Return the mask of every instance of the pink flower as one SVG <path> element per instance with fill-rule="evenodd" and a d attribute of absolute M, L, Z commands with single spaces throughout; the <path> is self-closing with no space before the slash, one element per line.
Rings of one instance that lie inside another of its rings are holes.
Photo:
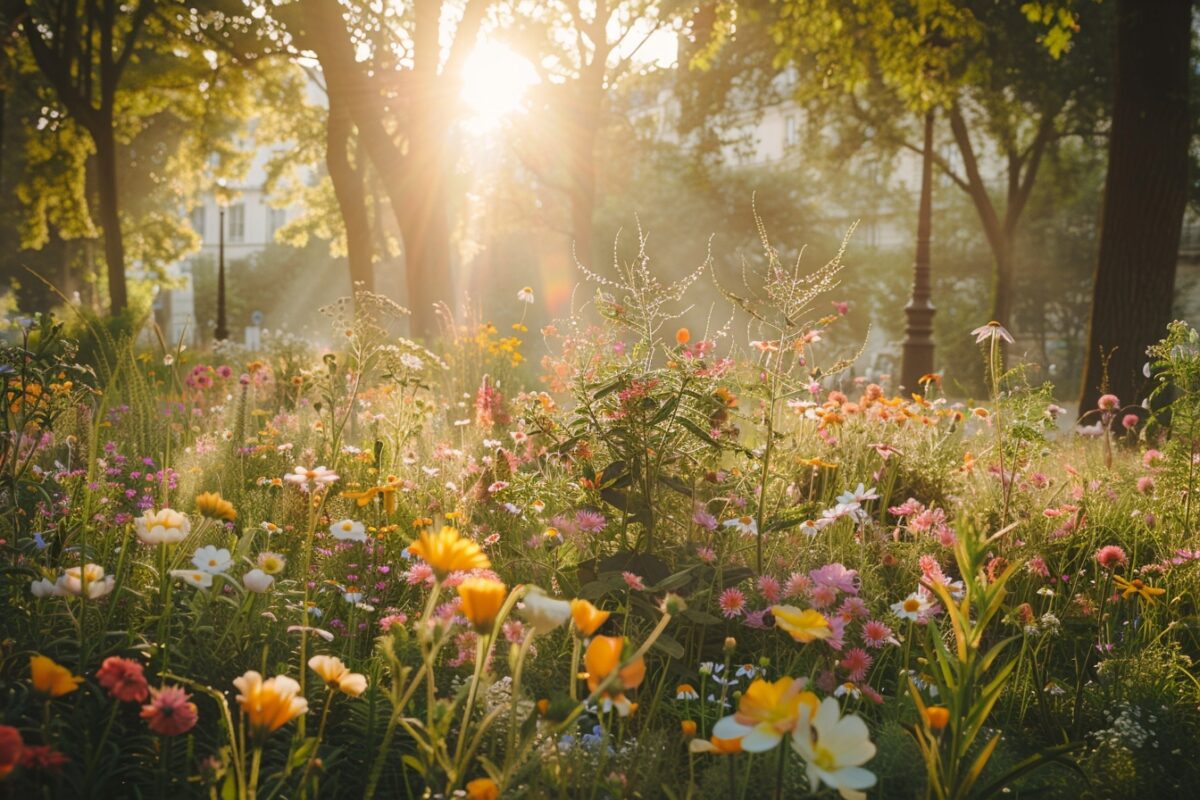
<path fill-rule="evenodd" d="M 139 716 L 147 720 L 148 727 L 153 731 L 165 736 L 173 736 L 185 733 L 194 727 L 198 718 L 196 706 L 190 701 L 191 697 L 182 688 L 175 686 L 165 686 L 160 689 L 150 688 L 151 703 L 143 706 Z"/>
<path fill-rule="evenodd" d="M 794 572 L 788 578 L 784 586 L 784 596 L 788 598 L 792 598 L 805 595 L 811 589 L 812 583 L 811 579 L 805 574 L 798 572 Z"/>
<path fill-rule="evenodd" d="M 837 598 L 837 591 L 834 587 L 824 584 L 819 584 L 812 588 L 810 601 L 813 607 L 819 609 L 823 609 L 833 604 Z"/>
<path fill-rule="evenodd" d="M 1122 421 L 1122 426 L 1127 430 L 1131 429 L 1137 426 L 1140 420 L 1137 414 L 1130 413 L 1123 416 Z"/>
<path fill-rule="evenodd" d="M 631 590 L 640 591 L 645 591 L 646 587 L 641 577 L 634 573 L 629 571 L 623 571 L 622 576 L 626 584 Z"/>
<path fill-rule="evenodd" d="M 839 617 L 840 616 L 848 621 L 855 619 L 864 618 L 868 617 L 869 611 L 865 602 L 862 598 L 855 596 L 850 596 L 844 599 L 838 610 Z"/>
<path fill-rule="evenodd" d="M 402 613 L 396 613 L 385 616 L 379 620 L 379 626 L 384 632 L 388 632 L 393 625 L 404 626 L 408 618 L 406 614 Z"/>
<path fill-rule="evenodd" d="M 835 308 L 839 315 L 845 315 L 848 311 L 849 307 L 849 303 L 845 301 L 833 301 L 832 304 Z"/>
<path fill-rule="evenodd" d="M 1104 411 L 1114 411 L 1120 407 L 1120 400 L 1116 395 L 1110 394 L 1103 394 L 1098 400 L 1097 405 L 1099 410 Z"/>
<path fill-rule="evenodd" d="M 1114 545 L 1109 545 L 1103 547 L 1098 550 L 1095 556 L 1098 563 L 1105 569 L 1111 571 L 1127 563 L 1127 557 L 1125 552 L 1121 547 Z"/>
<path fill-rule="evenodd" d="M 1147 494 L 1152 492 L 1155 487 L 1155 482 L 1152 476 L 1142 476 L 1137 481 L 1137 491 L 1142 494 Z"/>
<path fill-rule="evenodd" d="M 846 594 L 858 594 L 857 582 L 858 576 L 857 570 L 847 569 L 842 563 L 835 562 L 823 566 L 808 573 L 814 584 L 828 586 Z"/>
<path fill-rule="evenodd" d="M 575 520 L 579 530 L 586 533 L 596 534 L 601 532 L 606 527 L 606 519 L 603 514 L 595 511 L 585 511 L 577 512 Z"/>
<path fill-rule="evenodd" d="M 696 555 L 703 563 L 711 563 L 715 561 L 716 555 L 712 548 L 702 546 L 697 548 Z"/>
<path fill-rule="evenodd" d="M 1143 464 L 1147 468 L 1151 467 L 1154 461 L 1162 459 L 1163 455 L 1158 449 L 1149 449 L 1144 453 L 1142 458 Z"/>
<path fill-rule="evenodd" d="M 877 620 L 871 620 L 864 625 L 862 633 L 863 639 L 866 646 L 875 649 L 880 648 L 887 644 L 896 644 L 897 642 L 891 629 L 887 624 Z"/>
<path fill-rule="evenodd" d="M 777 603 L 780 598 L 781 590 L 779 582 L 775 577 L 768 575 L 763 575 L 758 580 L 757 584 L 759 592 L 767 603 L 773 605 Z"/>
<path fill-rule="evenodd" d="M 743 613 L 746 603 L 746 599 L 744 593 L 739 589 L 735 587 L 729 587 L 719 597 L 718 604 L 724 617 L 732 619 L 739 616 Z"/>
<path fill-rule="evenodd" d="M 1045 561 L 1042 557 L 1036 556 L 1029 559 L 1026 563 L 1026 569 L 1032 573 L 1046 579 L 1050 578 L 1050 573 Z"/>
<path fill-rule="evenodd" d="M 134 661 L 110 655 L 104 661 L 96 676 L 99 683 L 116 699 L 126 702 L 144 702 L 149 694 L 149 688 L 145 678 L 142 665 Z"/>
<path fill-rule="evenodd" d="M 858 682 L 865 680 L 868 671 L 873 662 L 873 658 L 862 648 L 855 647 L 848 650 L 843 658 L 839 663 L 840 667 L 847 672 L 848 677 L 851 681 Z"/>

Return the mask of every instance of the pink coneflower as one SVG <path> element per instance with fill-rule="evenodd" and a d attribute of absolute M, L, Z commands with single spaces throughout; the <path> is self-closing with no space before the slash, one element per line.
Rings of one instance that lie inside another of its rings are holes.
<path fill-rule="evenodd" d="M 720 595 L 718 603 L 722 613 L 727 618 L 734 618 L 739 616 L 743 613 L 746 603 L 746 599 L 744 593 L 739 589 L 735 587 L 728 588 Z"/>
<path fill-rule="evenodd" d="M 622 574 L 623 579 L 628 587 L 632 590 L 639 591 L 645 591 L 646 587 L 642 578 L 633 572 L 625 571 Z"/>
<path fill-rule="evenodd" d="M 1120 407 L 1120 400 L 1116 395 L 1110 394 L 1104 394 L 1098 399 L 1097 406 L 1100 411 L 1114 411 Z"/>
<path fill-rule="evenodd" d="M 126 702 L 144 702 L 150 691 L 145 678 L 142 665 L 134 661 L 110 655 L 104 661 L 96 676 L 99 683 L 116 699 Z"/>
<path fill-rule="evenodd" d="M 216 369 L 217 374 L 223 379 L 228 379 L 232 377 L 233 371 L 231 367 L 227 365 L 221 365 Z"/>
<path fill-rule="evenodd" d="M 876 620 L 871 620 L 864 625 L 862 633 L 863 640 L 867 647 L 874 649 L 878 649 L 888 644 L 895 644 L 896 640 L 890 627 L 883 622 Z"/>
<path fill-rule="evenodd" d="M 1126 564 L 1127 560 L 1126 553 L 1121 547 L 1114 545 L 1109 545 L 1103 547 L 1098 550 L 1095 557 L 1098 563 L 1105 569 L 1111 571 Z"/>
<path fill-rule="evenodd" d="M 150 688 L 151 702 L 142 708 L 140 716 L 147 720 L 148 727 L 153 731 L 165 736 L 173 736 L 185 733 L 194 727 L 198 718 L 196 706 L 190 701 L 191 697 L 182 688 L 175 686 L 165 686 L 160 689 Z"/>
<path fill-rule="evenodd" d="M 603 514 L 595 511 L 584 510 L 577 513 L 575 519 L 576 524 L 579 530 L 585 533 L 595 534 L 599 533 L 605 528 L 607 521 Z"/>
<path fill-rule="evenodd" d="M 779 581 L 774 577 L 770 575 L 762 575 L 757 582 L 758 590 L 768 604 L 776 604 L 780 598 L 781 588 Z"/>
<path fill-rule="evenodd" d="M 812 582 L 808 576 L 799 572 L 793 572 L 786 581 L 783 589 L 785 598 L 793 598 L 806 595 L 811 588 Z"/>
<path fill-rule="evenodd" d="M 843 658 L 839 663 L 840 667 L 847 672 L 848 679 L 857 683 L 865 680 L 868 671 L 873 662 L 873 658 L 862 648 L 855 647 L 848 650 Z"/>

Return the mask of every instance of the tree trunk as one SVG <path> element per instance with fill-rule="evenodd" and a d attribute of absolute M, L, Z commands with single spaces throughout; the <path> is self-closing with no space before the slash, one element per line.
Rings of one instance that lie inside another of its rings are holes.
<path fill-rule="evenodd" d="M 329 98 L 329 111 L 326 142 L 326 162 L 345 229 L 348 266 L 353 289 L 374 292 L 373 255 L 371 233 L 364 192 L 361 160 L 357 169 L 351 164 L 348 151 L 352 132 L 352 122 L 340 96 L 330 93 Z"/>
<path fill-rule="evenodd" d="M 1125 405 L 1140 402 L 1150 387 L 1142 372 L 1147 347 L 1162 338 L 1171 316 L 1183 213 L 1187 202 L 1190 133 L 1188 95 L 1192 0 L 1160 0 L 1151 4 L 1137 0 L 1119 0 L 1113 116 L 1087 357 L 1079 412 L 1093 410 L 1103 389 L 1117 395 Z"/>
<path fill-rule="evenodd" d="M 128 303 L 125 270 L 125 253 L 120 223 L 117 172 L 117 152 L 111 117 L 90 131 L 96 148 L 98 203 L 98 213 L 104 237 L 104 247 L 111 314 L 115 317 L 126 310 Z"/>
<path fill-rule="evenodd" d="M 1010 238 L 1001 233 L 999 239 L 999 245 L 993 247 L 994 265 L 993 300 L 991 318 L 1010 328 L 1012 327 L 1012 314 L 1014 298 L 1014 277 L 1015 267 L 1013 255 L 1013 243 Z"/>

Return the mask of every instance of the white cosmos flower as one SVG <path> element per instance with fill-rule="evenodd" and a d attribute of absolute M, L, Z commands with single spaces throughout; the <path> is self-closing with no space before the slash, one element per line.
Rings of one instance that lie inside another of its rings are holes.
<path fill-rule="evenodd" d="M 988 340 L 997 339 L 1001 339 L 1011 344 L 1015 342 L 1012 336 L 999 322 L 992 321 L 987 324 L 979 327 L 970 332 L 976 337 L 976 343 L 981 343 Z"/>
<path fill-rule="evenodd" d="M 171 570 L 171 576 L 180 579 L 193 586 L 199 588 L 208 588 L 212 586 L 213 580 L 213 576 L 211 573 L 199 570 Z"/>
<path fill-rule="evenodd" d="M 274 583 L 275 579 L 260 569 L 256 568 L 247 572 L 243 577 L 243 583 L 246 589 L 252 592 L 259 593 L 264 593 L 268 591 Z"/>
<path fill-rule="evenodd" d="M 568 601 L 549 597 L 540 587 L 532 587 L 525 596 L 523 602 L 522 614 L 538 635 L 544 635 L 558 628 L 571 617 L 571 606 Z"/>
<path fill-rule="evenodd" d="M 43 598 L 55 596 L 60 596 L 63 592 L 61 587 L 58 583 L 53 582 L 46 578 L 42 578 L 32 582 L 30 588 L 34 597 L 39 598 Z"/>
<path fill-rule="evenodd" d="M 309 491 L 309 482 L 313 482 L 317 488 L 323 488 L 338 480 L 340 476 L 323 466 L 318 466 L 311 469 L 301 466 L 296 466 L 293 471 L 284 477 L 285 481 L 295 484 L 303 491 Z"/>
<path fill-rule="evenodd" d="M 838 701 L 828 696 L 822 702 L 810 724 L 801 723 L 795 730 L 792 741 L 793 748 L 805 761 L 811 789 L 814 793 L 822 783 L 837 790 L 843 799 L 854 800 L 867 797 L 862 791 L 875 785 L 877 776 L 860 766 L 875 756 L 876 747 L 870 740 L 868 729 L 863 720 L 855 715 L 841 716 Z M 809 713 L 807 707 L 801 707 L 802 718 Z"/>
<path fill-rule="evenodd" d="M 209 545 L 197 550 L 192 558 L 193 565 L 199 570 L 213 574 L 225 573 L 232 565 L 230 550 Z"/>
<path fill-rule="evenodd" d="M 116 581 L 113 576 L 105 576 L 105 570 L 98 564 L 90 563 L 84 566 L 68 568 L 59 579 L 58 587 L 60 591 L 77 596 L 85 595 L 85 583 L 87 598 L 94 599 L 105 596 L 113 590 Z"/>
<path fill-rule="evenodd" d="M 723 524 L 724 527 L 736 529 L 740 533 L 745 536 L 756 536 L 758 531 L 756 520 L 749 516 L 743 516 L 727 520 Z"/>
<path fill-rule="evenodd" d="M 365 542 L 367 538 L 363 523 L 350 519 L 344 519 L 332 524 L 329 529 L 330 533 L 337 539 L 341 541 L 348 541 Z"/>
<path fill-rule="evenodd" d="M 145 543 L 153 545 L 158 544 L 175 544 L 186 538 L 190 531 L 190 521 L 186 515 L 169 508 L 164 508 L 156 512 L 147 511 L 141 516 L 135 519 L 135 527 L 138 538 Z"/>
<path fill-rule="evenodd" d="M 913 592 L 904 600 L 891 605 L 891 609 L 900 618 L 912 621 L 916 621 L 932 608 L 932 603 L 926 595 L 920 592 Z"/>
<path fill-rule="evenodd" d="M 517 294 L 517 299 L 521 302 L 528 304 L 534 303 L 535 299 L 533 289 L 527 285 L 521 289 Z"/>

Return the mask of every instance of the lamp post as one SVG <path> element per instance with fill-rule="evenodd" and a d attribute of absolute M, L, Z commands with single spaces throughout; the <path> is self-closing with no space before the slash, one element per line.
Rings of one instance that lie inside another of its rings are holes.
<path fill-rule="evenodd" d="M 217 310 L 215 336 L 216 341 L 224 341 L 228 339 L 228 334 L 226 310 L 226 294 L 224 244 L 225 230 L 225 203 L 218 197 L 219 236 L 218 241 L 218 275 L 217 298 Z"/>
<path fill-rule="evenodd" d="M 930 107 L 924 117 L 924 141 L 916 249 L 911 299 L 905 307 L 906 325 L 901 373 L 901 389 L 909 392 L 916 391 L 921 377 L 934 371 L 933 318 L 936 311 L 931 301 L 930 261 L 933 142 L 934 110 Z"/>

